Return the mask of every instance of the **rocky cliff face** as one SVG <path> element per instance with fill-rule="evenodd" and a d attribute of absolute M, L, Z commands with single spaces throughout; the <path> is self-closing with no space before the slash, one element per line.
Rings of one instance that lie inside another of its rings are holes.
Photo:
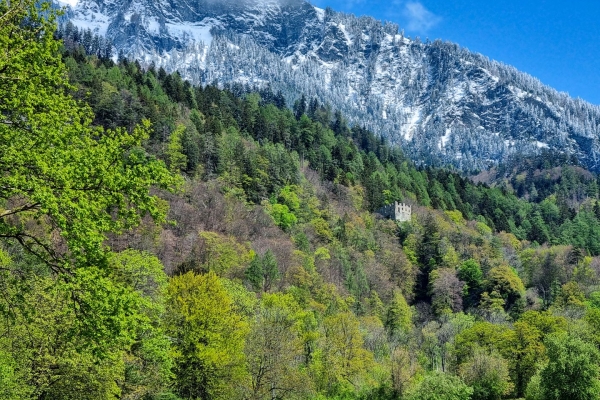
<path fill-rule="evenodd" d="M 198 83 L 269 85 L 276 91 L 280 89 L 290 102 L 303 93 L 344 112 L 351 120 L 386 136 L 420 164 L 453 165 L 464 170 L 486 168 L 512 155 L 528 155 L 547 150 L 575 154 L 588 169 L 600 170 L 600 108 L 547 87 L 531 76 L 450 43 L 439 42 L 426 43 L 404 37 L 396 25 L 317 8 L 302 0 L 205 0 L 189 1 L 161 0 L 80 0 L 76 7 L 70 9 L 65 17 L 81 28 L 90 29 L 112 40 L 117 50 L 145 65 L 153 63 L 170 71 L 179 70 L 184 77 Z"/>

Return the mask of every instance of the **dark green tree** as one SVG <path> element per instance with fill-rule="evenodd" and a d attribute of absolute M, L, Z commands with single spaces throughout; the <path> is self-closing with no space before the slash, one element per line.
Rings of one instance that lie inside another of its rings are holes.
<path fill-rule="evenodd" d="M 245 272 L 246 278 L 254 290 L 268 292 L 272 287 L 275 282 L 280 276 L 276 258 L 275 257 L 271 250 L 267 250 L 263 256 L 256 255 Z"/>
<path fill-rule="evenodd" d="M 458 269 L 457 275 L 460 280 L 466 283 L 465 303 L 465 307 L 467 307 L 475 305 L 481 292 L 483 283 L 483 275 L 479 263 L 473 259 L 469 259 L 461 264 Z"/>

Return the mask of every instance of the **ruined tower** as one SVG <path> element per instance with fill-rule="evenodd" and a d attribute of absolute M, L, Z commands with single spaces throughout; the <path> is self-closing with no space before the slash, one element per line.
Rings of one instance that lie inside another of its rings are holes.
<path fill-rule="evenodd" d="M 411 217 L 411 206 L 407 205 L 403 203 L 398 203 L 397 201 L 387 205 L 377 210 L 377 213 L 381 214 L 383 217 L 391 219 L 402 222 L 410 221 Z"/>

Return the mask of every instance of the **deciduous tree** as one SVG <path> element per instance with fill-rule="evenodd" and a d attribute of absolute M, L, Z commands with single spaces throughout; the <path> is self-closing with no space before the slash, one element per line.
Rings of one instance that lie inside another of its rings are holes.
<path fill-rule="evenodd" d="M 239 385 L 238 379 L 244 379 L 244 357 L 243 350 L 244 340 L 248 330 L 248 324 L 240 315 L 235 312 L 233 302 L 217 276 L 212 271 L 205 275 L 196 275 L 192 271 L 183 275 L 172 278 L 169 284 L 166 316 L 167 332 L 172 339 L 175 361 L 176 389 L 179 395 L 185 398 L 212 399 L 229 399 Z"/>
<path fill-rule="evenodd" d="M 593 346 L 576 337 L 570 336 L 564 333 L 551 334 L 547 339 L 548 363 L 541 373 L 540 386 L 542 397 L 547 400 L 596 400 L 600 398 L 600 392 L 599 369 L 597 361 L 599 357 L 598 350 Z"/>

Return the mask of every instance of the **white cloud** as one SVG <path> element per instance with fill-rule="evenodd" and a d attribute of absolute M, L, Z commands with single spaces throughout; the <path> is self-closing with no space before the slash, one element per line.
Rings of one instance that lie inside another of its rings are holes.
<path fill-rule="evenodd" d="M 426 33 L 441 21 L 441 17 L 428 10 L 421 2 L 409 1 L 404 6 L 403 15 L 407 20 L 406 28 L 410 31 L 414 31 L 420 33 Z"/>

